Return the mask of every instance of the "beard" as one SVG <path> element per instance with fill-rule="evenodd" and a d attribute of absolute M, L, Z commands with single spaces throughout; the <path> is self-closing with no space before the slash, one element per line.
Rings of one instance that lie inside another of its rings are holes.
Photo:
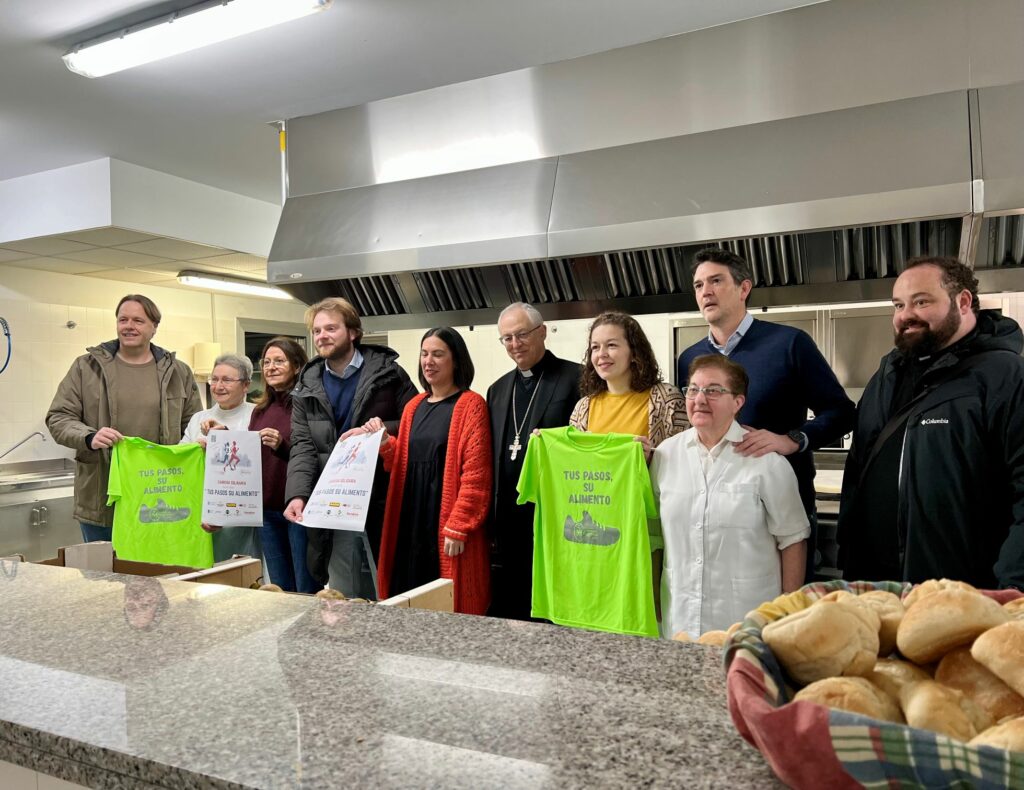
<path fill-rule="evenodd" d="M 920 357 L 928 356 L 945 347 L 960 328 L 961 320 L 955 300 L 951 305 L 948 313 L 938 325 L 933 328 L 923 322 L 911 321 L 904 323 L 895 334 L 895 347 L 904 354 Z M 910 327 L 920 327 L 923 331 L 907 336 L 906 329 Z"/>
<path fill-rule="evenodd" d="M 335 344 L 331 346 L 322 347 L 317 349 L 319 355 L 324 358 L 330 361 L 335 361 L 343 359 L 350 353 L 352 346 L 352 342 L 344 335 L 339 337 Z"/>

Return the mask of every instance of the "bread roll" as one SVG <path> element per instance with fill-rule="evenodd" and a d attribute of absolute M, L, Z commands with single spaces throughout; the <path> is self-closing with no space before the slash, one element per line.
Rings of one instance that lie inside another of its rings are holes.
<path fill-rule="evenodd" d="M 1019 695 L 995 675 L 975 660 L 968 647 L 961 647 L 949 653 L 942 658 L 936 671 L 935 680 L 944 685 L 958 690 L 988 712 L 994 721 L 998 722 L 1006 718 L 1024 716 L 1024 696 Z M 1024 653 L 1019 659 L 1024 662 Z"/>
<path fill-rule="evenodd" d="M 1022 597 L 1008 602 L 1003 605 L 1004 610 L 1014 619 L 1024 619 L 1024 597 Z"/>
<path fill-rule="evenodd" d="M 872 608 L 880 618 L 880 637 L 879 657 L 885 657 L 891 654 L 896 648 L 896 641 L 898 629 L 905 613 L 905 606 L 898 596 L 893 593 L 881 590 L 877 590 L 864 593 L 857 597 L 858 601 Z"/>
<path fill-rule="evenodd" d="M 1024 696 L 1024 620 L 1012 620 L 987 631 L 978 637 L 971 648 L 972 657 L 995 675 L 1018 694 Z"/>
<path fill-rule="evenodd" d="M 1024 752 L 1024 717 L 1019 717 L 1004 722 L 987 729 L 968 743 L 973 746 L 991 746 L 997 748 L 1005 749 L 1009 751 Z"/>
<path fill-rule="evenodd" d="M 276 584 L 271 583 L 262 584 L 259 588 L 262 591 L 283 592 L 283 588 Z"/>
<path fill-rule="evenodd" d="M 880 621 L 877 614 L 868 607 L 841 599 L 830 601 L 822 601 L 765 626 L 761 636 L 793 680 L 803 684 L 838 675 L 865 675 L 873 669 L 878 654 Z"/>
<path fill-rule="evenodd" d="M 729 627 L 726 631 L 727 636 L 731 636 L 741 628 L 742 623 L 738 622 L 729 626 Z"/>
<path fill-rule="evenodd" d="M 688 642 L 694 641 L 686 631 L 680 631 L 673 635 L 672 639 L 673 641 Z"/>
<path fill-rule="evenodd" d="M 346 600 L 346 596 L 339 590 L 331 588 L 325 588 L 315 592 L 315 597 L 326 600 Z"/>
<path fill-rule="evenodd" d="M 919 600 L 927 595 L 940 590 L 951 589 L 959 589 L 972 592 L 977 592 L 977 588 L 965 582 L 956 581 L 947 579 L 936 580 L 932 579 L 921 583 L 912 588 L 903 600 L 904 608 L 908 609 Z"/>
<path fill-rule="evenodd" d="M 960 692 L 942 685 L 933 680 L 925 680 L 905 686 L 901 691 L 900 702 L 907 723 L 912 726 L 930 730 L 963 741 L 968 741 L 994 724 L 989 715 Z"/>
<path fill-rule="evenodd" d="M 997 602 L 979 593 L 955 588 L 946 588 L 927 594 L 907 609 L 897 632 L 897 646 L 904 656 L 919 664 L 932 662 L 959 646 L 969 644 L 978 636 L 988 629 L 1006 622 L 1009 617 Z"/>
<path fill-rule="evenodd" d="M 903 723 L 904 719 L 895 701 L 883 691 L 866 679 L 858 677 L 834 677 L 815 681 L 795 694 L 794 701 L 808 701 L 890 722 Z"/>
<path fill-rule="evenodd" d="M 845 590 L 835 590 L 818 599 L 815 603 L 840 601 L 841 600 L 857 600 L 858 596 L 855 594 Z"/>
<path fill-rule="evenodd" d="M 927 680 L 931 680 L 931 676 L 924 670 L 909 662 L 893 658 L 885 658 L 877 661 L 872 672 L 868 674 L 867 678 L 891 697 L 895 701 L 899 701 L 903 688 L 913 683 Z"/>
<path fill-rule="evenodd" d="M 727 632 L 720 630 L 714 630 L 703 633 L 697 640 L 698 644 L 723 647 L 728 638 Z"/>

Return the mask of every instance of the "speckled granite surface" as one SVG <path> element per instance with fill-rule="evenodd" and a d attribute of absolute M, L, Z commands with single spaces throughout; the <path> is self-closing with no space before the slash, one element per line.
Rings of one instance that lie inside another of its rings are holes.
<path fill-rule="evenodd" d="M 90 786 L 107 788 L 550 787 L 616 786 L 767 787 L 778 786 L 762 757 L 739 737 L 728 718 L 719 650 L 511 621 L 333 602 L 255 591 L 152 580 L 26 564 L 0 572 L 0 758 Z"/>

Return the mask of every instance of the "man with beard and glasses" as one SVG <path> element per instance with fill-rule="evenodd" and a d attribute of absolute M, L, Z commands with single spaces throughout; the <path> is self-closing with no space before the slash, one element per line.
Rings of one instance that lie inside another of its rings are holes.
<path fill-rule="evenodd" d="M 404 406 L 417 392 L 408 375 L 396 362 L 398 355 L 390 348 L 362 343 L 361 319 L 353 305 L 343 298 L 328 298 L 308 307 L 305 318 L 319 356 L 304 366 L 292 395 L 292 433 L 285 498 L 288 503 L 283 515 L 290 521 L 301 524 L 304 507 L 340 435 L 352 427 L 362 425 L 374 416 L 380 418 L 395 436 Z M 375 599 L 374 581 L 361 534 L 308 527 L 307 563 L 311 574 L 320 587 L 326 583 L 349 597 Z M 366 526 L 367 537 L 375 554 L 378 550 L 389 479 L 378 461 Z"/>
<path fill-rule="evenodd" d="M 1024 588 L 1024 400 L 1024 337 L 1018 323 L 991 310 L 979 310 L 978 282 L 969 268 L 952 258 L 926 257 L 911 259 L 893 288 L 895 349 L 884 357 L 859 402 L 854 439 L 845 467 L 840 516 L 840 562 L 847 580 L 899 580 L 915 582 L 941 577 L 966 581 L 980 588 Z"/>

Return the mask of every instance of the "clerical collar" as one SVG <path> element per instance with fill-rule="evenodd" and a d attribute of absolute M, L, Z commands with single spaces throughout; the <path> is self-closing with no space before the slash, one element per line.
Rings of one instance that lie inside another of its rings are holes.
<path fill-rule="evenodd" d="M 551 353 L 548 349 L 547 349 L 541 359 L 531 368 L 527 370 L 516 368 L 517 373 L 524 379 L 530 379 L 543 373 L 545 369 Z"/>

